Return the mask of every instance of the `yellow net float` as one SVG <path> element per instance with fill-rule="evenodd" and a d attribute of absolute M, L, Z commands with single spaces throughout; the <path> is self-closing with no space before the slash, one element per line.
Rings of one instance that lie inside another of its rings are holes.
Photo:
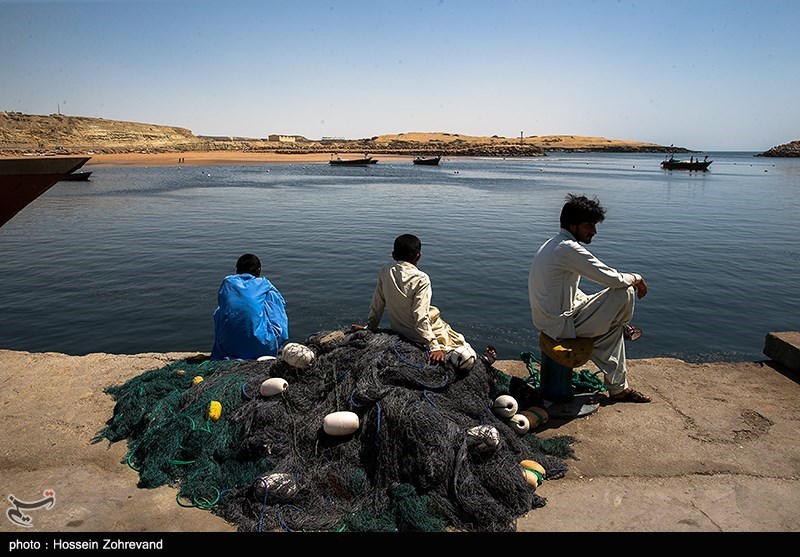
<path fill-rule="evenodd" d="M 220 418 L 222 409 L 221 402 L 214 400 L 209 405 L 208 412 L 208 416 L 212 421 L 216 421 Z"/>
<path fill-rule="evenodd" d="M 195 376 L 192 380 L 192 384 L 195 385 L 199 384 L 200 383 L 204 380 L 202 376 Z"/>
<path fill-rule="evenodd" d="M 185 374 L 185 370 L 181 369 L 179 369 L 175 372 L 180 375 L 184 375 Z"/>
<path fill-rule="evenodd" d="M 531 460 L 523 460 L 520 464 L 524 476 L 528 484 L 531 485 L 535 490 L 542 482 L 546 474 L 545 469 L 538 462 Z"/>

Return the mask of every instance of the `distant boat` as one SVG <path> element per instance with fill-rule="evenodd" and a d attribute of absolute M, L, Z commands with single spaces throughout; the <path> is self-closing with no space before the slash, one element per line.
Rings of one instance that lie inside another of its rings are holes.
<path fill-rule="evenodd" d="M 91 157 L 48 156 L 44 157 L 0 157 L 0 219 L 0 226 L 2 226 L 28 205 L 48 190 L 66 175 L 71 173 L 83 166 Z"/>
<path fill-rule="evenodd" d="M 671 155 L 670 158 L 661 162 L 662 169 L 675 170 L 706 171 L 713 161 L 706 160 L 702 161 L 698 160 L 683 160 L 675 159 Z"/>
<path fill-rule="evenodd" d="M 347 166 L 364 166 L 377 163 L 378 160 L 366 155 L 362 158 L 356 159 L 342 159 L 339 157 L 333 158 L 333 154 L 329 163 L 330 165 Z"/>
<path fill-rule="evenodd" d="M 413 164 L 418 165 L 429 165 L 433 166 L 438 165 L 441 159 L 441 156 L 434 157 L 417 157 L 413 160 Z"/>
<path fill-rule="evenodd" d="M 58 181 L 87 181 L 92 173 L 91 171 L 87 171 L 83 172 L 74 172 L 66 175 Z"/>

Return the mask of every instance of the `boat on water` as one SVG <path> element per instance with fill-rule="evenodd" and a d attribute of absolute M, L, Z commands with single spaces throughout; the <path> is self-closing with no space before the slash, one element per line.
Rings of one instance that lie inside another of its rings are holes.
<path fill-rule="evenodd" d="M 72 173 L 83 166 L 92 157 L 52 156 L 40 157 L 0 157 L 0 227 L 2 226 L 28 205 L 48 190 L 65 176 Z"/>
<path fill-rule="evenodd" d="M 85 171 L 83 172 L 73 172 L 64 176 L 58 181 L 87 181 L 92 173 L 91 171 Z"/>
<path fill-rule="evenodd" d="M 696 160 L 693 157 L 689 160 L 683 160 L 675 159 L 672 155 L 668 158 L 661 162 L 661 168 L 668 170 L 679 170 L 702 171 L 706 171 L 713 161 L 707 160 L 707 156 L 704 161 Z"/>
<path fill-rule="evenodd" d="M 434 166 L 438 165 L 441 159 L 441 156 L 434 157 L 417 157 L 413 159 L 413 164 L 418 165 L 427 165 Z"/>
<path fill-rule="evenodd" d="M 337 156 L 334 159 L 333 154 L 329 162 L 330 165 L 345 166 L 364 166 L 377 163 L 379 161 L 372 157 L 365 154 L 363 158 L 355 159 L 343 159 Z"/>

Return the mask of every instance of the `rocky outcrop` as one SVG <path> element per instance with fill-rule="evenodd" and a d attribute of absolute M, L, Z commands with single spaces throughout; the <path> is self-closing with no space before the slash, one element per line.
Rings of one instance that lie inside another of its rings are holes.
<path fill-rule="evenodd" d="M 796 140 L 791 142 L 773 147 L 765 152 L 755 155 L 761 157 L 800 157 L 800 140 Z"/>
<path fill-rule="evenodd" d="M 194 136 L 190 130 L 176 127 L 54 114 L 49 116 L 24 114 L 17 112 L 0 112 L 0 153 L 11 154 L 25 152 L 54 152 L 66 154 L 84 153 L 91 151 L 102 153 L 173 150 L 197 150 L 207 148 L 209 141 Z"/>

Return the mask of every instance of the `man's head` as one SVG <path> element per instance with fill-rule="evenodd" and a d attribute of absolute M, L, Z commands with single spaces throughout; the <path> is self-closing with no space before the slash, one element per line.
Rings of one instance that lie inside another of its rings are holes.
<path fill-rule="evenodd" d="M 577 241 L 587 244 L 591 243 L 592 237 L 597 234 L 596 228 L 596 224 L 603 222 L 605 215 L 605 209 L 601 206 L 599 201 L 596 197 L 589 199 L 585 196 L 577 196 L 573 194 L 568 194 L 565 199 L 565 203 L 562 209 L 560 217 L 560 227 L 571 232 Z"/>
<path fill-rule="evenodd" d="M 404 234 L 397 237 L 394 241 L 392 256 L 395 261 L 405 261 L 414 264 L 416 264 L 420 257 L 421 251 L 421 242 L 417 236 L 410 234 Z"/>
<path fill-rule="evenodd" d="M 244 254 L 237 260 L 236 267 L 236 274 L 249 274 L 256 277 L 259 277 L 261 272 L 261 264 L 259 259 L 256 255 L 250 254 Z"/>

